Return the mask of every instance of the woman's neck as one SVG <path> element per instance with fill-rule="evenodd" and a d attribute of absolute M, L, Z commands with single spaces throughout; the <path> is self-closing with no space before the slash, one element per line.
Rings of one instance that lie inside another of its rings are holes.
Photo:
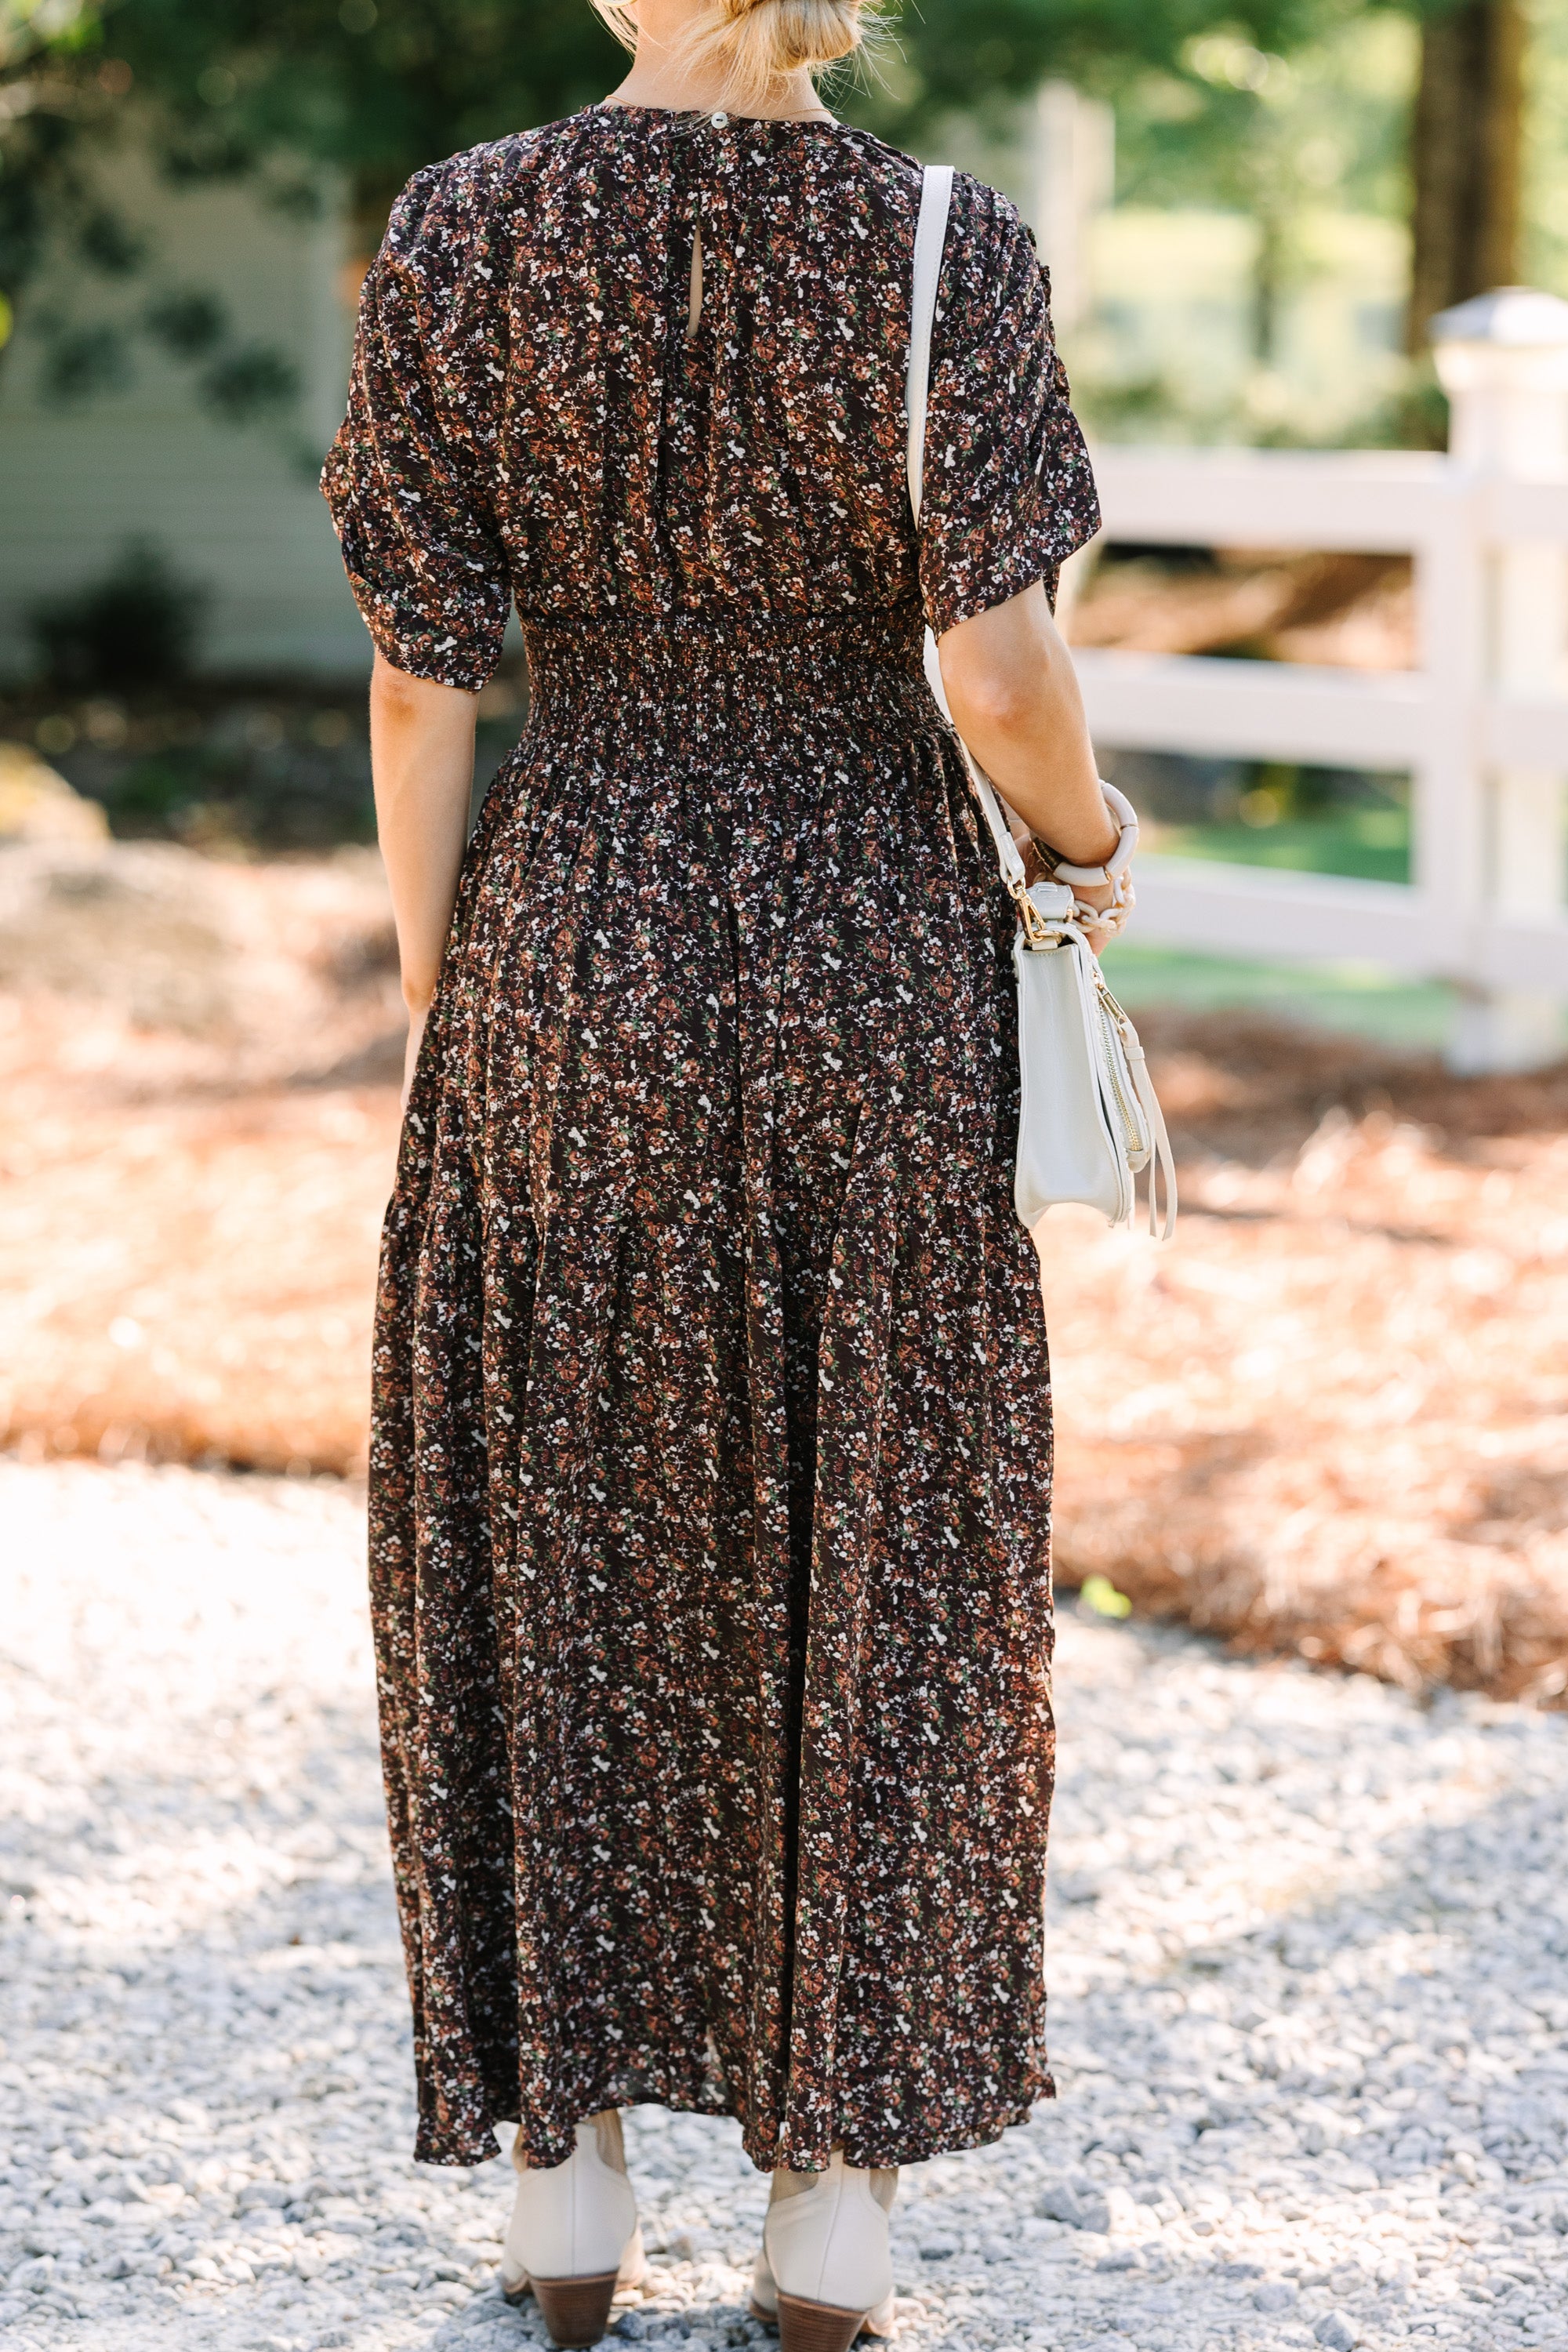
<path fill-rule="evenodd" d="M 626 79 L 611 93 L 606 104 L 683 111 L 710 111 L 726 107 L 721 76 L 716 69 L 694 70 L 680 56 L 680 38 L 691 19 L 691 0 L 640 0 L 637 8 L 638 47 Z M 763 99 L 752 100 L 742 110 L 750 118 L 763 120 L 835 120 L 821 100 L 805 68 L 779 79 Z"/>

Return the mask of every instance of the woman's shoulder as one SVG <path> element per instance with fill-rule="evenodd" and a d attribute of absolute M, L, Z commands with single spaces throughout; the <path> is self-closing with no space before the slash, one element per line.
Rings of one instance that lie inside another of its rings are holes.
<path fill-rule="evenodd" d="M 956 173 L 940 301 L 949 337 L 983 336 L 1009 313 L 1031 320 L 1048 309 L 1049 280 L 1037 252 L 1033 231 L 1007 194 L 967 173 Z"/>
<path fill-rule="evenodd" d="M 460 217 L 472 221 L 505 212 L 552 149 L 552 135 L 567 126 L 550 124 L 479 144 L 424 166 L 411 175 L 393 205 L 386 234 L 386 249 L 395 254 L 411 252 L 434 230 L 449 229 Z"/>
<path fill-rule="evenodd" d="M 485 142 L 418 169 L 406 183 L 392 207 L 375 269 L 381 281 L 402 284 L 429 321 L 500 296 L 514 265 L 519 246 L 551 205 L 545 184 L 583 142 L 587 128 L 580 115 Z"/>
<path fill-rule="evenodd" d="M 963 169 L 954 170 L 950 204 L 944 295 L 952 295 L 961 282 L 977 288 L 1010 281 L 1020 268 L 1028 274 L 1038 268 L 1033 234 L 1014 202 L 1004 192 Z M 843 159 L 848 177 L 861 176 L 874 184 L 883 207 L 906 219 L 911 237 L 921 202 L 923 168 L 921 161 L 871 133 L 847 130 Z"/>
<path fill-rule="evenodd" d="M 1003 268 L 1025 257 L 1033 263 L 1036 254 L 1034 233 L 1011 198 L 996 187 L 961 170 L 954 174 L 950 235 L 954 244 L 962 244 L 973 256 Z"/>

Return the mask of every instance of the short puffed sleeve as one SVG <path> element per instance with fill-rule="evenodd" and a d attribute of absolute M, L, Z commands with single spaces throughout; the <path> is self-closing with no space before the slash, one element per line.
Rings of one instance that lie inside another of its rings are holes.
<path fill-rule="evenodd" d="M 1053 601 L 1061 562 L 1095 534 L 1100 520 L 1091 467 L 1052 334 L 1047 284 L 1030 236 L 1013 206 L 994 191 L 962 174 L 955 185 L 934 325 L 920 538 L 921 581 L 928 619 L 937 635 L 1044 580 Z"/>
<path fill-rule="evenodd" d="M 321 485 L 336 526 L 350 583 L 375 645 L 389 663 L 408 675 L 469 690 L 482 687 L 499 662 L 510 600 L 510 579 L 491 499 L 499 398 L 506 373 L 505 274 L 493 252 L 482 149 L 417 173 L 399 199 L 362 292 L 347 412 L 325 464 Z"/>

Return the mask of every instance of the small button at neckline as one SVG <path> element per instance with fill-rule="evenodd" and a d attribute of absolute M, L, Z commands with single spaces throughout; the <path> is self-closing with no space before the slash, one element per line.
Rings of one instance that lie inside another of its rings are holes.
<path fill-rule="evenodd" d="M 730 118 L 727 112 L 721 110 L 711 112 L 709 119 L 711 126 L 718 129 L 723 129 L 729 126 Z"/>

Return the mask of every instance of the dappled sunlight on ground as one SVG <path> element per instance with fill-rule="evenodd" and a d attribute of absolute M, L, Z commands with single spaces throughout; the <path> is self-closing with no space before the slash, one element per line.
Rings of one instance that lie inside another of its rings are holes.
<path fill-rule="evenodd" d="M 894 2221 L 901 2339 L 909 2352 L 1082 2352 L 1107 2340 L 1159 2352 L 1568 2344 L 1567 1727 L 1563 1717 L 1444 1692 L 1427 1707 L 1386 1685 L 1223 1655 L 1187 1632 L 1096 1622 L 1068 1605 L 1056 1677 L 1063 1771 L 1053 1822 L 1047 1975 L 1058 2098 L 993 2147 L 905 2169 Z M 415 2168 L 408 2031 L 377 1771 L 359 1504 L 340 1481 L 0 1462 L 0 1502 L 15 1559 L 1 1640 L 0 2079 L 15 2095 L 0 2168 L 0 2327 L 65 2352 L 521 2352 L 543 2341 L 535 2312 L 502 2305 L 493 2277 L 510 2196 L 503 2158 L 470 2174 Z M 766 2343 L 744 2305 L 764 2190 L 731 2122 L 641 2109 L 629 2116 L 628 2153 L 653 2263 L 647 2295 L 625 2302 L 616 2336 L 704 2351 Z"/>

